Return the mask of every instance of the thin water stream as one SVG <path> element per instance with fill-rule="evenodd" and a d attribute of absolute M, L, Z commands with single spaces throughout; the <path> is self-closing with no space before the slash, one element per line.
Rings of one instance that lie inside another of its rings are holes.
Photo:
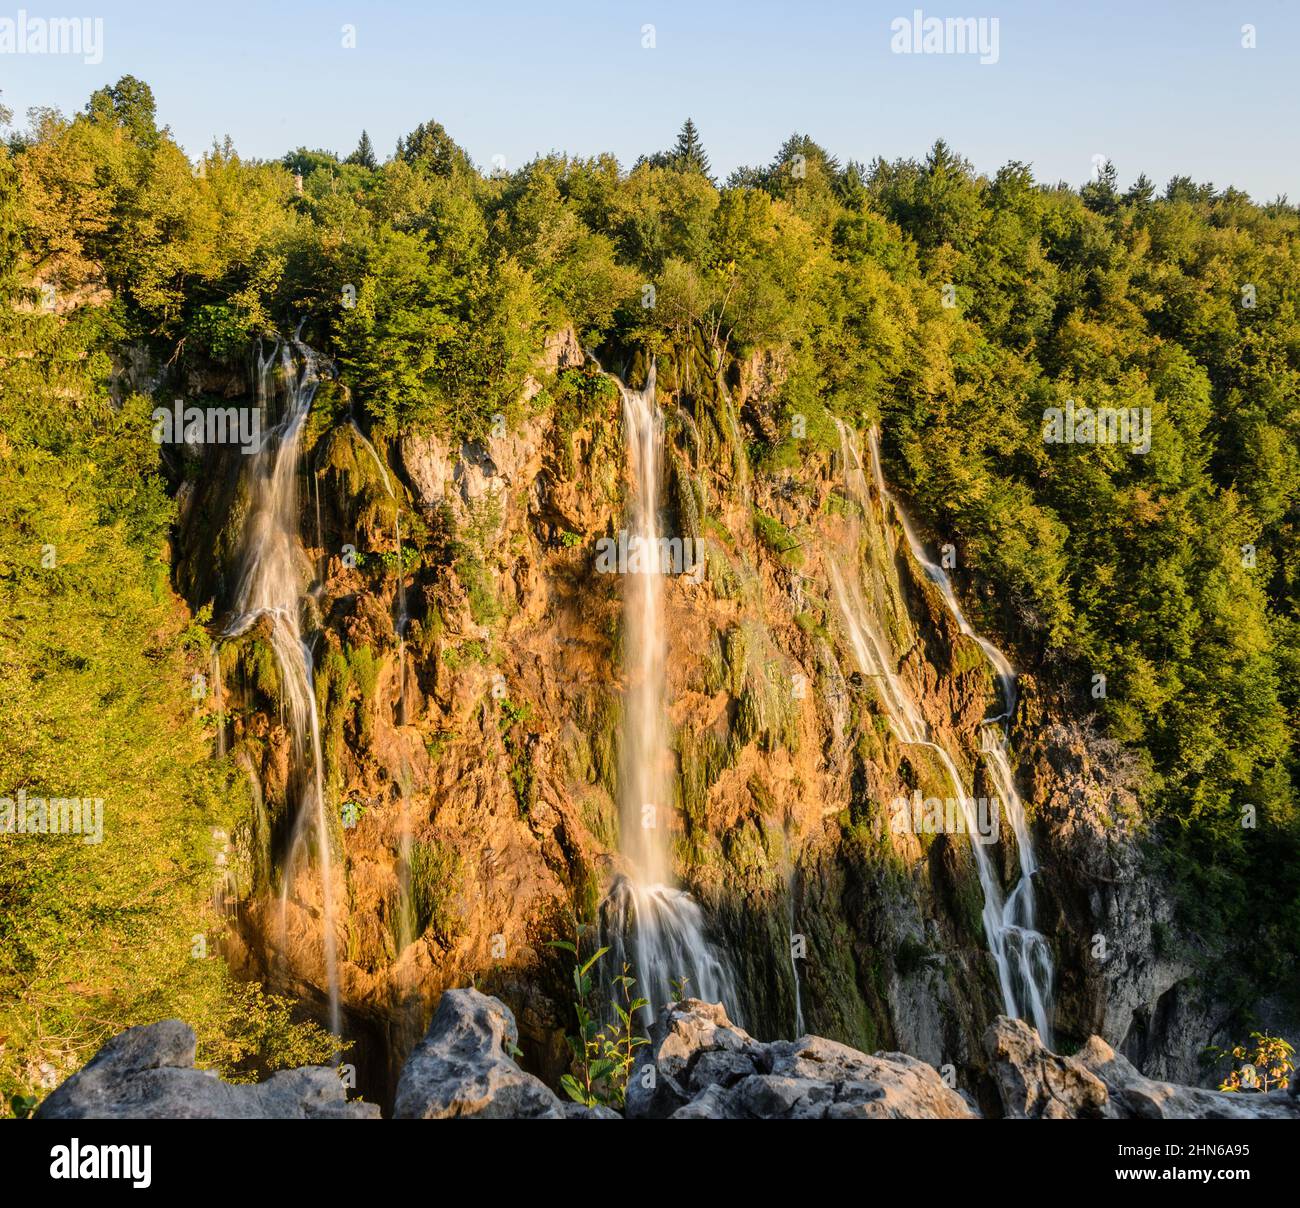
<path fill-rule="evenodd" d="M 868 437 L 872 475 L 879 500 L 880 523 L 888 532 L 891 507 L 913 557 L 937 587 L 960 632 L 974 640 L 988 659 L 1000 686 L 1004 712 L 987 721 L 981 733 L 981 752 L 1016 842 L 1020 868 L 1019 880 L 1005 899 L 988 847 L 977 840 L 981 829 L 972 794 L 966 791 L 955 756 L 931 737 L 930 730 L 900 675 L 872 608 L 868 607 L 860 587 L 858 567 L 841 559 L 829 559 L 833 590 L 861 673 L 875 681 L 892 728 L 900 743 L 931 749 L 945 773 L 969 834 L 983 896 L 982 925 L 997 971 L 1005 1013 L 1032 1019 L 1046 1045 L 1052 1045 L 1051 1023 L 1053 967 L 1048 942 L 1035 928 L 1035 908 L 1032 878 L 1037 869 L 1030 833 L 1010 762 L 1006 729 L 1016 705 L 1015 671 L 1006 656 L 968 624 L 946 570 L 929 558 L 906 512 L 888 490 L 880 464 L 877 434 L 873 428 Z M 868 519 L 873 513 L 859 450 L 851 430 L 839 424 L 845 495 Z M 855 563 L 859 541 L 855 531 L 851 546 Z"/>

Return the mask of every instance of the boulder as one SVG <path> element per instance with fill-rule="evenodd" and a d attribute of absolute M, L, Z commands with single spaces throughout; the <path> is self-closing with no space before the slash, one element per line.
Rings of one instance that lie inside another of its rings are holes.
<path fill-rule="evenodd" d="M 518 1031 L 512 1011 L 497 999 L 469 988 L 444 991 L 426 1034 L 407 1059 L 398 1082 L 393 1115 L 400 1119 L 444 1119 L 453 1118 L 504 1119 L 619 1118 L 609 1109 L 587 1109 L 577 1104 L 565 1103 L 539 1079 L 519 1068 L 512 1054 L 517 1051 Z"/>
<path fill-rule="evenodd" d="M 1224 1092 L 1157 1081 L 1145 1077 L 1124 1057 L 1095 1035 L 1078 1054 L 1078 1059 L 1105 1083 L 1118 1117 L 1142 1119 L 1300 1119 L 1300 1105 L 1295 1096 L 1284 1090 L 1267 1093 Z"/>
<path fill-rule="evenodd" d="M 926 1063 L 897 1052 L 868 1055 L 841 1044 L 814 1036 L 763 1044 L 729 1021 L 722 1006 L 691 999 L 671 1005 L 654 1025 L 650 1049 L 653 1078 L 643 1065 L 634 1076 L 628 1092 L 627 1114 L 631 1118 L 716 1119 L 800 1119 L 977 1118 L 977 1113 Z"/>
<path fill-rule="evenodd" d="M 999 1016 L 988 1029 L 985 1041 L 1005 1117 L 1012 1119 L 1056 1119 L 1113 1118 L 1106 1085 L 1078 1059 L 1055 1055 L 1043 1045 L 1036 1030 L 1021 1020 Z"/>
<path fill-rule="evenodd" d="M 1097 1036 L 1091 1037 L 1075 1057 L 1063 1057 L 1046 1050 L 1035 1029 L 1022 1021 L 999 1017 L 989 1028 L 985 1039 L 1005 1116 L 1017 1119 L 1300 1119 L 1300 1101 L 1286 1091 L 1266 1093 L 1219 1092 L 1145 1078 L 1126 1058 Z"/>
<path fill-rule="evenodd" d="M 129 1029 L 107 1042 L 89 1063 L 55 1090 L 36 1110 L 36 1119 L 375 1119 L 381 1114 L 375 1104 L 347 1101 L 345 1087 L 335 1071 L 325 1067 L 306 1067 L 276 1073 L 263 1083 L 247 1085 L 227 1084 L 209 1071 L 194 1069 L 196 1038 L 192 1029 L 179 1020 L 170 1020 Z"/>

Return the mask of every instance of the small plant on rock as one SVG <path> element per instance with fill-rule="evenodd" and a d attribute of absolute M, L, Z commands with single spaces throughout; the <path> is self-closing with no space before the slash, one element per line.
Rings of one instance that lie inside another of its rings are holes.
<path fill-rule="evenodd" d="M 561 1087 L 572 1100 L 587 1107 L 602 1105 L 618 1109 L 624 1108 L 636 1050 L 649 1043 L 648 1038 L 640 1034 L 634 1017 L 636 1012 L 647 1005 L 646 998 L 634 996 L 635 983 L 627 964 L 613 980 L 612 1017 L 601 1020 L 592 971 L 609 950 L 607 946 L 598 947 L 589 957 L 583 958 L 583 936 L 595 928 L 575 921 L 574 940 L 551 941 L 551 946 L 570 952 L 575 960 L 573 979 L 575 995 L 574 1006 L 578 1024 L 578 1034 L 566 1038 L 573 1055 L 573 1070 L 561 1077 Z"/>
<path fill-rule="evenodd" d="M 1284 1039 L 1259 1032 L 1252 1032 L 1249 1044 L 1238 1045 L 1228 1053 L 1219 1053 L 1220 1057 L 1230 1057 L 1234 1067 L 1219 1087 L 1220 1091 L 1241 1092 L 1259 1091 L 1265 1093 L 1274 1090 L 1287 1089 L 1294 1074 L 1294 1047 Z"/>

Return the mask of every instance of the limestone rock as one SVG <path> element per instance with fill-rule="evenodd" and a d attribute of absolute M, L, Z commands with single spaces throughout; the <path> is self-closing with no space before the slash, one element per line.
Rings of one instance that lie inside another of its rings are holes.
<path fill-rule="evenodd" d="M 519 1037 L 513 1013 L 498 1000 L 470 988 L 444 991 L 424 1039 L 415 1047 L 402 1070 L 395 1097 L 394 1118 L 413 1119 L 477 1118 L 572 1119 L 565 1103 L 539 1079 L 521 1069 L 511 1055 Z"/>
<path fill-rule="evenodd" d="M 1092 1036 L 1076 1057 L 1062 1057 L 1045 1049 L 1036 1031 L 1022 1021 L 999 1017 L 987 1031 L 986 1041 L 1005 1114 L 1007 1118 L 1081 1119 L 1300 1119 L 1300 1101 L 1285 1091 L 1260 1094 L 1214 1091 L 1148 1079 L 1101 1038 Z"/>
<path fill-rule="evenodd" d="M 1113 1118 L 1106 1085 L 1078 1059 L 1058 1056 L 1044 1047 L 1036 1030 L 1023 1021 L 999 1016 L 987 1031 L 986 1043 L 1005 1116 L 1012 1119 L 1052 1119 Z"/>
<path fill-rule="evenodd" d="M 107 1042 L 89 1063 L 60 1086 L 41 1105 L 34 1116 L 43 1119 L 371 1119 L 380 1117 L 377 1105 L 347 1101 L 345 1089 L 336 1072 L 324 1067 L 306 1067 L 277 1073 L 260 1085 L 230 1085 L 209 1073 L 194 1068 L 196 1040 L 193 1030 L 177 1019 L 154 1024 L 131 1028 Z"/>
<path fill-rule="evenodd" d="M 1300 1119 L 1300 1102 L 1285 1090 L 1268 1093 L 1223 1092 L 1156 1081 L 1143 1076 L 1123 1055 L 1117 1053 L 1101 1039 L 1093 1036 L 1079 1053 L 1078 1060 L 1099 1077 L 1106 1085 L 1117 1114 L 1125 1118 L 1154 1119 Z"/>
<path fill-rule="evenodd" d="M 801 1119 L 976 1118 L 977 1113 L 924 1062 L 900 1053 L 866 1054 L 839 1043 L 812 1036 L 763 1044 L 730 1022 L 721 1006 L 692 999 L 669 1006 L 652 1030 L 654 1085 L 648 1088 L 635 1076 L 629 1091 L 627 1113 L 632 1118 L 667 1116 L 674 1119 Z"/>

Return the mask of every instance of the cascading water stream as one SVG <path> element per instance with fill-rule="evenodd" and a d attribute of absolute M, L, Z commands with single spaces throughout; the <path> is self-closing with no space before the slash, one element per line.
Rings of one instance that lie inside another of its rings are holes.
<path fill-rule="evenodd" d="M 666 715 L 666 638 L 664 630 L 662 576 L 667 569 L 659 534 L 661 452 L 663 444 L 663 416 L 655 401 L 655 373 L 652 365 L 644 390 L 633 391 L 620 384 L 634 493 L 628 548 L 635 551 L 625 578 L 625 654 L 627 679 L 620 767 L 620 842 L 628 873 L 615 881 L 602 911 L 615 974 L 625 962 L 635 969 L 639 993 L 648 999 L 650 1019 L 672 999 L 673 980 L 686 977 L 691 995 L 724 1004 L 735 1019 L 738 1004 L 729 964 L 706 938 L 703 912 L 687 892 L 673 886 L 667 821 L 672 799 L 672 763 Z"/>
<path fill-rule="evenodd" d="M 1005 709 L 999 716 L 986 719 L 981 735 L 981 750 L 988 770 L 996 786 L 1015 837 L 1021 876 L 1003 906 L 1002 923 L 1014 1001 L 1029 1011 L 1045 1044 L 1051 1047 L 1051 992 L 1054 973 L 1048 941 L 1035 929 L 1035 907 L 1032 877 L 1038 868 L 1021 798 L 1016 787 L 1009 756 L 1009 727 L 1017 702 L 1016 674 L 1009 660 L 995 645 L 974 631 L 964 615 L 949 577 L 941 565 L 930 560 L 905 510 L 887 489 L 881 467 L 878 430 L 873 425 L 868 434 L 870 459 L 882 503 L 893 507 L 913 555 L 939 590 L 960 631 L 978 644 L 998 679 Z"/>
<path fill-rule="evenodd" d="M 1010 765 L 1006 733 L 999 723 L 1010 719 L 1015 707 L 1015 672 L 1003 653 L 973 630 L 962 612 L 950 580 L 943 568 L 929 559 L 905 512 L 887 489 L 879 460 L 876 430 L 869 432 L 871 468 L 882 513 L 882 526 L 888 531 L 885 508 L 892 507 L 912 554 L 938 588 L 960 631 L 978 643 L 998 677 L 1005 708 L 997 718 L 989 719 L 981 733 L 981 750 L 1015 837 L 1022 876 L 1005 901 L 988 851 L 977 839 L 980 833 L 974 802 L 963 787 L 958 765 L 950 753 L 930 738 L 929 729 L 901 678 L 895 672 L 888 648 L 862 595 L 856 567 L 829 563 L 833 587 L 861 672 L 877 681 L 890 724 L 900 742 L 932 749 L 945 771 L 969 833 L 984 900 L 982 919 L 986 938 L 997 967 L 1004 1008 L 1009 1015 L 1032 1018 L 1045 1044 L 1052 1045 L 1051 1012 L 1052 961 L 1046 940 L 1034 927 L 1033 875 L 1037 868 L 1023 807 Z M 869 517 L 871 505 L 858 449 L 848 428 L 841 423 L 839 427 L 846 494 Z M 855 535 L 852 545 L 855 559 L 858 543 Z"/>
<path fill-rule="evenodd" d="M 805 1024 L 802 1006 L 802 986 L 794 942 L 796 923 L 795 907 L 796 895 L 796 871 L 792 868 L 787 879 L 787 894 L 790 906 L 789 915 L 789 943 L 795 1002 L 795 1028 L 793 1040 L 803 1037 Z"/>
<path fill-rule="evenodd" d="M 338 1035 L 341 1022 L 335 925 L 335 905 L 330 835 L 323 784 L 323 764 L 311 648 L 302 631 L 303 584 L 312 576 L 299 540 L 298 473 L 301 434 L 319 379 L 315 354 L 296 340 L 279 346 L 268 359 L 258 354 L 257 403 L 265 409 L 271 401 L 271 382 L 277 359 L 283 376 L 285 403 L 282 419 L 266 434 L 250 468 L 250 512 L 232 615 L 223 635 L 228 639 L 239 638 L 263 618 L 269 619 L 271 644 L 283 679 L 282 707 L 287 703 L 297 771 L 303 784 L 282 872 L 281 926 L 286 945 L 288 936 L 288 900 L 298 864 L 306 850 L 308 831 L 313 828 L 320 872 L 324 954 L 330 1030 Z"/>

